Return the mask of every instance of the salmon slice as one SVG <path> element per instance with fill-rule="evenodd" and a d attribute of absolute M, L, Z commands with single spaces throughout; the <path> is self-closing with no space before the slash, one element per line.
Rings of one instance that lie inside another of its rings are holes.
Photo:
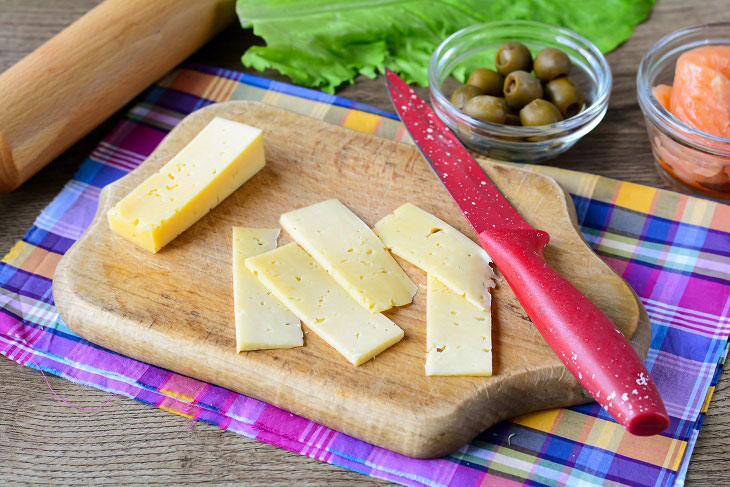
<path fill-rule="evenodd" d="M 683 53 L 677 61 L 673 86 L 670 90 L 669 111 L 680 120 L 697 129 L 721 137 L 730 137 L 730 46 L 703 46 Z M 660 94 L 664 96 L 666 90 L 662 89 Z"/>
<path fill-rule="evenodd" d="M 672 87 L 664 84 L 656 85 L 652 90 L 654 96 L 664 109 L 668 111 L 670 110 L 670 100 L 672 93 Z"/>

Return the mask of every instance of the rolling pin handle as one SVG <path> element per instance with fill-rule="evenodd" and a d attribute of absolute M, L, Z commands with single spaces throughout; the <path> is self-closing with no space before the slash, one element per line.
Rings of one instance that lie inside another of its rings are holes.
<path fill-rule="evenodd" d="M 81 138 L 113 114 L 143 90 L 176 66 L 236 18 L 234 0 L 105 0 L 58 34 L 0 75 L 0 91 L 3 103 L 0 112 L 0 192 L 12 191 Z"/>

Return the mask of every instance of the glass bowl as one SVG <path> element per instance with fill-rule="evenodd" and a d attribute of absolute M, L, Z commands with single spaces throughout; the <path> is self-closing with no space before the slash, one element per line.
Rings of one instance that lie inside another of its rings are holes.
<path fill-rule="evenodd" d="M 693 128 L 678 119 L 664 108 L 654 95 L 652 88 L 659 84 L 672 85 L 676 63 L 680 55 L 686 51 L 704 45 L 730 45 L 730 23 L 717 23 L 680 30 L 662 38 L 648 51 L 641 61 L 637 74 L 637 96 L 644 118 L 657 169 L 661 176 L 674 188 L 687 193 L 724 200 L 730 199 L 730 139 L 716 136 Z"/>
<path fill-rule="evenodd" d="M 585 38 L 567 29 L 532 21 L 498 21 L 474 25 L 456 32 L 441 43 L 430 59 L 428 74 L 431 103 L 436 113 L 467 147 L 495 159 L 528 163 L 539 163 L 554 157 L 567 150 L 599 123 L 606 113 L 611 87 L 612 77 L 610 69 L 603 55 L 597 47 Z M 508 126 L 483 121 L 470 117 L 456 108 L 449 100 L 454 89 L 460 85 L 458 78 L 478 67 L 494 68 L 495 52 L 503 43 L 515 40 L 526 45 L 534 55 L 546 46 L 562 49 L 570 58 L 573 65 L 569 75 L 581 90 L 585 103 L 584 109 L 578 115 L 554 124 L 536 127 Z"/>

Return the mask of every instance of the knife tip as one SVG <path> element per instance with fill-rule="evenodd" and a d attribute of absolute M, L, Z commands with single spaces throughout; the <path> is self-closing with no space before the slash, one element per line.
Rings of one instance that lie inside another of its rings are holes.
<path fill-rule="evenodd" d="M 649 411 L 634 416 L 626 426 L 629 433 L 638 436 L 650 436 L 660 434 L 668 428 L 669 424 L 669 417 L 665 412 Z"/>

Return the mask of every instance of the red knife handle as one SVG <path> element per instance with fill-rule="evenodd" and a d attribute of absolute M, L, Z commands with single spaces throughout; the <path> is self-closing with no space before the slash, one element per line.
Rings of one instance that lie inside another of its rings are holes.
<path fill-rule="evenodd" d="M 547 232 L 530 229 L 510 229 L 506 230 L 490 230 L 479 235 L 479 241 L 504 276 L 538 330 L 568 369 L 605 410 L 632 434 L 646 436 L 661 433 L 669 426 L 669 418 L 659 393 L 643 363 L 629 342 L 606 315 L 589 299 L 544 260 L 543 251 L 549 240 Z"/>

